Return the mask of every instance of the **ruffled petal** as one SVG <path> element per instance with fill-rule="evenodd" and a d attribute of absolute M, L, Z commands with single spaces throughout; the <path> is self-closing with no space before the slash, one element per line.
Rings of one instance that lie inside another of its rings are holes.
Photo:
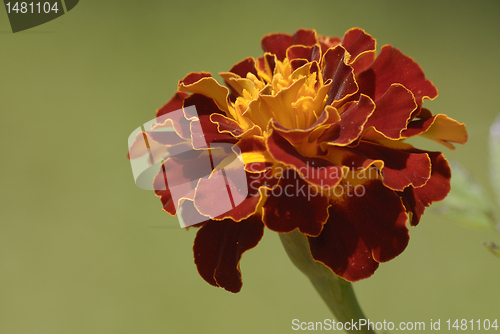
<path fill-rule="evenodd" d="M 159 109 L 156 112 L 156 118 L 160 118 L 160 117 L 173 111 L 181 109 L 183 105 L 184 100 L 188 95 L 187 93 L 181 92 L 176 92 L 174 96 L 165 104 Z"/>
<path fill-rule="evenodd" d="M 229 72 L 236 74 L 242 78 L 246 78 L 248 73 L 251 73 L 257 77 L 258 77 L 258 74 L 256 70 L 255 59 L 251 57 L 249 57 L 239 62 L 232 67 Z"/>
<path fill-rule="evenodd" d="M 259 173 L 264 171 L 271 167 L 274 163 L 274 160 L 267 150 L 264 138 L 257 136 L 249 136 L 241 139 L 237 144 L 238 148 L 241 153 L 241 157 L 245 165 L 245 169 L 249 172 L 254 173 Z"/>
<path fill-rule="evenodd" d="M 193 73 L 189 74 L 186 78 L 180 81 L 178 85 L 178 91 L 182 92 L 186 92 L 194 94 L 197 93 L 203 95 L 208 96 L 214 100 L 218 108 L 228 114 L 229 114 L 228 102 L 228 98 L 229 92 L 227 88 L 221 85 L 208 73 L 201 72 L 203 73 Z"/>
<path fill-rule="evenodd" d="M 328 97 L 326 101 L 326 105 L 337 103 L 356 93 L 359 90 L 355 80 L 352 67 L 345 64 L 344 59 L 347 51 L 341 46 L 337 46 L 328 50 L 323 57 L 322 65 L 322 76 L 326 83 L 330 79 L 332 83 L 328 92 Z"/>
<path fill-rule="evenodd" d="M 294 167 L 299 173 L 303 179 L 312 184 L 324 188 L 328 188 L 333 187 L 339 183 L 342 178 L 344 170 L 348 169 L 347 167 L 335 165 L 329 161 L 317 158 L 309 158 L 305 157 L 296 151 L 294 147 L 285 139 L 276 132 L 273 132 L 268 139 L 266 144 L 269 152 L 274 159 L 288 166 Z"/>
<path fill-rule="evenodd" d="M 323 110 L 323 111 L 313 125 L 306 128 L 290 129 L 284 127 L 275 121 L 271 121 L 270 125 L 272 126 L 273 130 L 290 143 L 303 155 L 308 157 L 317 156 L 319 152 L 319 147 L 316 140 L 321 134 L 329 128 L 331 123 L 336 122 L 340 119 L 335 108 L 329 106 Z"/>
<path fill-rule="evenodd" d="M 394 192 L 386 188 L 380 181 L 374 180 L 364 185 L 365 191 L 363 196 L 346 196 L 340 200 L 332 203 L 329 212 L 330 216 L 321 233 L 318 237 L 309 237 L 310 249 L 314 259 L 323 263 L 339 276 L 352 282 L 371 276 L 378 267 L 378 263 L 388 261 L 400 254 L 407 246 L 409 239 L 408 229 L 406 226 L 407 216 L 399 196 Z"/>
<path fill-rule="evenodd" d="M 375 111 L 370 117 L 365 126 L 367 128 L 372 126 L 387 138 L 397 140 L 401 138 L 402 131 L 406 129 L 407 125 L 411 118 L 412 114 L 417 108 L 417 104 L 416 104 L 412 93 L 403 86 L 398 84 L 392 84 L 382 96 L 375 101 L 376 107 Z"/>
<path fill-rule="evenodd" d="M 338 37 L 332 37 L 320 35 L 320 36 L 317 37 L 320 44 L 323 55 L 329 48 L 332 48 L 338 45 L 342 42 L 342 39 Z"/>
<path fill-rule="evenodd" d="M 239 263 L 243 253 L 256 246 L 263 236 L 264 225 L 259 217 L 253 216 L 238 223 L 228 219 L 221 221 L 208 221 L 197 233 L 193 248 L 195 261 L 199 274 L 211 285 L 221 287 L 231 292 L 235 293 L 241 290 L 242 284 L 241 273 Z"/>
<path fill-rule="evenodd" d="M 220 114 L 224 115 L 225 113 L 220 109 L 219 109 L 217 105 L 213 99 L 207 96 L 200 94 L 196 93 L 187 97 L 184 101 L 184 105 L 186 117 L 189 118 L 198 117 L 203 115 L 208 116 L 212 114 Z M 196 108 L 187 108 L 192 106 Z M 196 113 L 194 112 L 196 109 Z"/>
<path fill-rule="evenodd" d="M 161 171 L 155 177 L 153 183 L 153 189 L 155 189 L 155 195 L 159 197 L 161 201 L 163 206 L 163 210 L 167 212 L 172 215 L 176 215 L 177 211 L 176 205 L 177 201 L 173 197 L 168 186 L 168 181 L 165 172 Z M 191 190 L 194 192 L 194 188 L 190 189 L 187 189 L 186 195 Z"/>
<path fill-rule="evenodd" d="M 234 221 L 238 222 L 249 217 L 257 212 L 257 207 L 261 199 L 260 187 L 271 187 L 274 179 L 270 178 L 270 171 L 259 173 L 246 173 L 243 163 L 238 160 L 234 160 L 222 169 L 217 170 L 207 179 L 205 178 L 200 180 L 196 189 L 195 200 L 195 205 L 199 212 L 215 220 L 222 220 L 230 217 Z"/>
<path fill-rule="evenodd" d="M 382 46 L 380 53 L 368 69 L 358 74 L 356 77 L 360 92 L 369 96 L 374 100 L 378 100 L 389 88 L 394 83 L 398 83 L 403 85 L 413 93 L 416 103 L 421 107 L 423 98 L 434 99 L 438 94 L 437 90 L 431 82 L 425 78 L 423 71 L 417 63 L 411 58 L 403 54 L 397 49 L 389 45 Z"/>
<path fill-rule="evenodd" d="M 287 169 L 283 174 L 277 187 L 266 192 L 267 198 L 263 208 L 263 221 L 269 229 L 282 233 L 287 233 L 297 229 L 302 233 L 307 235 L 316 236 L 321 232 L 323 225 L 328 218 L 328 198 L 322 195 L 317 188 L 313 188 L 306 182 L 292 169 Z"/>
<path fill-rule="evenodd" d="M 178 135 L 186 140 L 190 138 L 190 121 L 187 119 L 183 109 L 184 102 L 188 95 L 188 94 L 182 92 L 178 92 L 163 106 L 157 110 L 155 120 L 156 124 L 151 124 L 151 129 L 153 130 L 163 128 L 173 128 Z"/>
<path fill-rule="evenodd" d="M 286 50 L 292 45 L 298 45 L 311 46 L 317 43 L 316 34 L 315 30 L 299 29 L 293 36 L 286 34 L 279 33 L 275 34 L 270 34 L 263 37 L 261 45 L 263 50 L 270 53 L 275 54 L 278 60 L 283 61 L 286 56 Z"/>
<path fill-rule="evenodd" d="M 421 187 L 428 181 L 431 174 L 431 162 L 427 152 L 413 152 L 390 148 L 385 146 L 367 142 L 361 142 L 359 145 L 348 150 L 342 150 L 341 154 L 339 149 L 330 149 L 330 154 L 343 156 L 342 164 L 358 170 L 364 169 L 371 165 L 374 165 L 381 170 L 384 185 L 393 190 L 401 191 L 411 185 L 415 187 Z"/>
<path fill-rule="evenodd" d="M 465 124 L 456 121 L 443 114 L 438 114 L 428 119 L 422 119 L 413 121 L 408 124 L 408 128 L 402 132 L 401 137 L 406 138 L 413 137 L 419 135 L 435 141 L 446 146 L 447 147 L 454 150 L 454 146 L 450 143 L 466 144 L 468 137 Z"/>
<path fill-rule="evenodd" d="M 265 53 L 264 56 L 257 58 L 257 65 L 256 67 L 258 75 L 267 82 L 271 82 L 276 64 L 276 59 L 277 61 L 276 55 L 269 53 Z"/>
<path fill-rule="evenodd" d="M 348 64 L 354 68 L 354 73 L 356 74 L 363 71 L 375 60 L 376 42 L 371 36 L 361 29 L 357 28 L 352 28 L 344 36 L 341 45 L 350 53 L 350 58 Z"/>
<path fill-rule="evenodd" d="M 138 159 L 146 154 L 150 154 L 149 160 L 149 164 L 152 165 L 157 161 L 153 157 L 161 157 L 165 155 L 167 151 L 165 145 L 158 143 L 150 138 L 146 132 L 142 131 L 137 133 L 132 143 L 129 147 L 128 153 L 127 155 L 128 159 Z"/>
<path fill-rule="evenodd" d="M 289 60 L 300 59 L 304 59 L 310 62 L 315 61 L 319 62 L 321 58 L 321 48 L 317 45 L 309 46 L 295 45 L 297 46 L 292 46 L 288 48 L 286 53 Z"/>
<path fill-rule="evenodd" d="M 365 124 L 374 111 L 375 109 L 375 105 L 371 99 L 365 95 L 361 95 L 359 101 L 346 104 L 339 111 L 341 118 L 339 122 L 333 124 L 319 137 L 318 142 L 322 143 L 324 142 L 329 145 L 344 146 L 351 144 L 359 137 L 365 128 Z"/>
<path fill-rule="evenodd" d="M 160 197 L 163 204 L 164 210 L 174 215 L 182 203 L 183 199 L 194 199 L 194 192 L 200 178 L 208 177 L 216 165 L 220 163 L 225 155 L 220 152 L 212 150 L 211 151 L 205 150 L 203 151 L 189 150 L 166 160 L 162 164 L 159 172 L 154 179 L 153 186 L 156 196 Z"/>
<path fill-rule="evenodd" d="M 400 195 L 407 210 L 411 218 L 410 222 L 412 226 L 416 226 L 419 222 L 425 208 L 434 202 L 443 200 L 450 191 L 451 170 L 447 161 L 444 157 L 442 153 L 438 152 L 426 152 L 431 159 L 432 169 L 430 178 L 424 186 L 419 188 L 409 187 L 404 190 Z"/>
<path fill-rule="evenodd" d="M 178 211 L 177 209 L 177 214 L 181 227 L 184 227 L 188 229 L 191 227 L 199 227 L 204 226 L 205 222 L 209 220 L 209 218 L 200 214 L 198 210 L 195 208 L 193 200 L 187 199 L 182 202 L 182 203 Z"/>
<path fill-rule="evenodd" d="M 228 131 L 219 131 L 220 123 L 215 123 L 211 121 L 211 116 L 205 115 L 201 115 L 197 121 L 192 121 L 191 125 L 192 141 L 193 148 L 197 149 L 204 148 L 212 147 L 214 143 L 222 143 L 234 144 L 239 140 L 234 137 L 232 133 Z M 223 123 L 228 127 L 235 124 L 234 122 Z M 219 119 L 222 123 L 225 119 L 221 116 Z M 237 128 L 232 130 L 237 131 Z"/>

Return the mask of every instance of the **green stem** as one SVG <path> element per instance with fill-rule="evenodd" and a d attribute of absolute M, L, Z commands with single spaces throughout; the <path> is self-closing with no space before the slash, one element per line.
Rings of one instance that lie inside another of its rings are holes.
<path fill-rule="evenodd" d="M 306 236 L 296 230 L 289 233 L 279 233 L 281 241 L 288 255 L 297 268 L 301 270 L 310 280 L 331 311 L 340 322 L 359 323 L 359 319 L 366 319 L 356 299 L 351 283 L 348 282 L 334 274 L 331 270 L 321 263 L 314 260 L 311 255 L 308 241 Z M 366 325 L 361 330 L 358 325 L 358 329 L 350 330 L 346 332 L 351 333 L 369 333 L 374 334 L 374 330 L 369 330 Z"/>

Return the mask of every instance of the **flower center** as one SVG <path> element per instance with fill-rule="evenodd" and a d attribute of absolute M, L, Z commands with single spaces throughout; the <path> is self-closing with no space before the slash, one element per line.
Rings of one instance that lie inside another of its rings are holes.
<path fill-rule="evenodd" d="M 282 126 L 291 129 L 304 129 L 310 127 L 318 118 L 325 104 L 328 85 L 324 86 L 320 72 L 311 70 L 313 63 L 308 63 L 293 71 L 290 61 L 286 58 L 282 62 L 277 60 L 272 76 L 265 71 L 257 69 L 260 79 L 250 72 L 245 78 L 233 80 L 233 84 L 238 85 L 240 95 L 233 104 L 236 119 L 243 127 L 247 129 L 254 125 L 259 126 L 262 132 L 267 132 L 269 121 L 274 120 Z"/>

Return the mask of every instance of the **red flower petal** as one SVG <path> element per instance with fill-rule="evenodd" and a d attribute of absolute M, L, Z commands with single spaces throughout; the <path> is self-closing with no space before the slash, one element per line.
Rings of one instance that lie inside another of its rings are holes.
<path fill-rule="evenodd" d="M 456 121 L 443 114 L 439 114 L 430 118 L 417 120 L 413 121 L 408 124 L 408 129 L 403 131 L 401 135 L 403 138 L 407 138 L 419 135 L 428 138 L 444 145 L 451 149 L 455 149 L 451 142 L 465 144 L 468 138 L 465 124 Z"/>
<path fill-rule="evenodd" d="M 176 92 L 176 94 L 165 104 L 159 109 L 156 112 L 156 118 L 158 118 L 173 111 L 181 109 L 183 105 L 184 100 L 188 95 L 187 93 L 181 92 Z"/>
<path fill-rule="evenodd" d="M 197 209 L 196 209 L 192 200 L 186 199 L 182 204 L 179 209 L 177 214 L 180 221 L 182 227 L 190 228 L 191 227 L 199 227 L 204 226 L 205 222 L 209 220 L 209 218 L 200 214 Z"/>
<path fill-rule="evenodd" d="M 369 96 L 374 100 L 378 100 L 389 88 L 394 83 L 398 83 L 403 85 L 412 92 L 418 105 L 421 106 L 423 98 L 434 99 L 438 94 L 437 90 L 430 81 L 426 79 L 422 70 L 418 64 L 412 59 L 390 45 L 382 46 L 381 52 L 369 68 L 356 76 L 356 80 L 359 86 L 360 92 Z"/>
<path fill-rule="evenodd" d="M 330 215 L 328 222 L 324 225 L 323 230 L 318 237 L 309 237 L 311 252 L 314 259 L 323 263 L 330 268 L 339 276 L 349 281 L 356 281 L 371 276 L 378 267 L 378 262 L 384 262 L 392 259 L 401 253 L 407 246 L 409 239 L 408 230 L 406 226 L 407 216 L 400 199 L 395 192 L 388 189 L 379 181 L 374 180 L 365 185 L 365 196 L 345 196 L 341 201 L 332 203 L 329 211 Z"/>
<path fill-rule="evenodd" d="M 357 28 L 353 28 L 348 31 L 344 36 L 342 40 L 342 46 L 350 53 L 351 57 L 349 60 L 349 64 L 354 68 L 354 73 L 356 74 L 366 69 L 375 60 L 376 42 L 370 35 L 366 33 L 361 29 Z"/>
<path fill-rule="evenodd" d="M 331 107 L 328 109 L 324 109 L 315 122 L 310 127 L 302 129 L 290 129 L 285 127 L 279 123 L 274 120 L 270 123 L 274 131 L 284 138 L 290 143 L 296 147 L 309 142 L 309 137 L 323 125 L 323 130 L 331 122 L 337 121 L 336 116 L 332 116 L 329 110 Z M 314 152 L 315 156 L 317 153 L 317 149 L 316 144 L 310 144 L 315 146 L 316 152 Z"/>
<path fill-rule="evenodd" d="M 260 173 L 265 171 L 272 166 L 273 162 L 267 150 L 264 139 L 258 136 L 243 137 L 237 144 L 242 156 L 242 159 L 245 164 L 245 168 L 248 172 L 253 173 Z"/>
<path fill-rule="evenodd" d="M 263 221 L 269 229 L 282 233 L 290 232 L 298 228 L 300 232 L 307 235 L 316 236 L 321 232 L 323 225 L 328 218 L 328 198 L 320 194 L 317 189 L 312 188 L 292 169 L 287 169 L 280 181 L 277 187 L 272 190 L 267 191 L 267 198 L 263 208 Z"/>
<path fill-rule="evenodd" d="M 250 57 L 243 60 L 236 64 L 230 69 L 229 73 L 225 72 L 219 73 L 223 78 L 226 86 L 230 88 L 230 101 L 234 103 L 239 95 L 238 87 L 234 87 L 234 82 L 230 82 L 232 81 L 227 78 L 232 78 L 235 74 L 241 78 L 246 78 L 248 73 L 254 74 L 257 78 L 260 78 L 257 72 L 256 67 L 255 58 Z"/>
<path fill-rule="evenodd" d="M 411 92 L 404 87 L 398 84 L 392 84 L 382 96 L 375 101 L 376 107 L 375 111 L 368 120 L 365 127 L 373 126 L 380 132 L 388 138 L 397 140 L 401 138 L 401 133 L 406 127 L 411 118 L 412 112 L 418 108 Z"/>
<path fill-rule="evenodd" d="M 407 210 L 410 214 L 411 218 L 411 225 L 416 226 L 419 222 L 421 216 L 427 206 L 434 202 L 443 200 L 450 191 L 450 187 L 451 171 L 448 163 L 441 152 L 427 152 L 431 160 L 432 167 L 431 176 L 427 183 L 422 187 L 418 188 L 408 187 L 400 195 Z"/>
<path fill-rule="evenodd" d="M 318 142 L 327 142 L 331 144 L 342 146 L 350 144 L 356 140 L 360 136 L 363 131 L 365 124 L 374 111 L 375 105 L 371 99 L 365 95 L 361 95 L 359 101 L 347 104 L 344 108 L 341 109 L 340 121 L 332 125 L 319 137 Z"/>
<path fill-rule="evenodd" d="M 228 219 L 221 221 L 208 221 L 197 233 L 193 247 L 195 262 L 199 273 L 207 282 L 214 286 L 222 287 L 227 290 L 234 293 L 239 292 L 242 286 L 241 272 L 239 266 L 240 259 L 243 253 L 256 246 L 263 236 L 264 225 L 261 221 L 259 217 L 253 216 L 238 223 Z"/>
<path fill-rule="evenodd" d="M 247 74 L 250 73 L 254 74 L 257 77 L 259 77 L 256 70 L 255 66 L 255 62 L 254 58 L 250 57 L 239 62 L 232 67 L 229 72 L 230 72 L 234 73 L 238 75 L 242 78 L 246 78 Z"/>
<path fill-rule="evenodd" d="M 273 158 L 288 166 L 293 166 L 305 180 L 311 183 L 324 188 L 333 187 L 338 184 L 342 177 L 343 167 L 333 164 L 329 161 L 317 158 L 309 158 L 305 157 L 296 151 L 294 147 L 285 139 L 276 132 L 273 132 L 266 142 L 268 149 Z"/>
<path fill-rule="evenodd" d="M 198 72 L 200 73 L 194 72 L 192 72 L 187 75 L 181 80 L 180 79 L 180 83 L 182 83 L 186 86 L 193 84 L 204 78 L 211 77 L 212 77 L 211 73 L 205 72 Z"/>
<path fill-rule="evenodd" d="M 257 58 L 257 67 L 260 72 L 259 71 L 259 76 L 266 80 L 267 82 L 271 82 L 276 64 L 276 56 L 272 54 L 268 53 L 267 52 L 264 56 Z"/>
<path fill-rule="evenodd" d="M 338 37 L 336 37 L 320 36 L 322 35 L 318 36 L 318 40 L 321 46 L 322 53 L 324 54 L 330 48 L 332 48 L 340 44 L 342 40 Z"/>
<path fill-rule="evenodd" d="M 186 140 L 190 138 L 190 121 L 186 119 L 184 114 L 185 113 L 181 112 L 184 102 L 188 94 L 181 92 L 177 92 L 167 103 L 157 110 L 155 120 L 157 124 L 163 124 L 161 125 L 151 127 L 173 127 L 175 131 L 178 135 Z"/>
<path fill-rule="evenodd" d="M 218 108 L 214 100 L 211 98 L 201 94 L 196 93 L 191 95 L 184 100 L 184 106 L 187 118 L 198 117 L 204 115 L 210 116 L 212 114 L 226 114 Z M 193 109 L 187 107 L 194 106 L 196 110 L 196 114 L 189 111 Z"/>
<path fill-rule="evenodd" d="M 200 179 L 197 187 L 194 201 L 195 205 L 199 212 L 216 220 L 220 220 L 229 218 L 237 222 L 247 218 L 256 213 L 261 196 L 259 191 L 259 187 L 264 186 L 271 186 L 271 182 L 266 182 L 270 178 L 269 173 L 246 173 L 243 164 L 236 159 L 232 164 L 226 167 L 222 170 L 217 170 L 207 179 Z"/>
<path fill-rule="evenodd" d="M 269 52 L 276 55 L 278 60 L 283 61 L 286 56 L 286 50 L 292 45 L 298 45 L 311 46 L 317 43 L 316 32 L 313 30 L 299 29 L 293 36 L 286 34 L 279 33 L 277 34 L 272 34 L 264 36 L 261 44 L 262 48 L 265 52 Z"/>
<path fill-rule="evenodd" d="M 165 149 L 164 145 L 157 144 L 155 141 L 151 140 L 148 136 L 144 131 L 141 131 L 136 134 L 132 143 L 129 147 L 127 157 L 129 160 L 138 159 L 146 154 L 151 153 L 152 157 L 149 157 L 149 164 L 152 165 L 155 161 L 154 156 L 160 156 L 165 153 Z"/>
<path fill-rule="evenodd" d="M 178 87 L 178 91 L 191 93 L 196 94 L 197 93 L 212 98 L 215 102 L 218 108 L 226 113 L 230 112 L 229 111 L 228 104 L 228 98 L 229 92 L 226 87 L 221 85 L 212 77 L 210 73 L 201 72 L 203 73 L 192 73 L 185 77 L 183 80 L 179 81 Z"/>
<path fill-rule="evenodd" d="M 179 171 L 183 170 L 182 166 L 178 164 L 172 159 L 168 159 L 164 164 L 162 164 L 160 172 L 156 175 L 153 183 L 153 187 L 155 190 L 155 195 L 159 197 L 163 205 L 163 210 L 172 215 L 176 215 L 180 206 L 182 205 L 183 199 L 193 199 L 196 185 L 196 181 L 189 180 L 189 178 L 182 178 L 182 181 L 176 182 L 175 176 L 179 176 Z"/>
<path fill-rule="evenodd" d="M 156 196 L 160 197 L 163 204 L 164 210 L 175 216 L 181 203 L 179 201 L 185 198 L 193 200 L 196 186 L 200 178 L 207 177 L 211 174 L 214 167 L 218 165 L 223 159 L 227 157 L 227 153 L 221 152 L 218 150 L 189 150 L 164 161 L 159 173 L 155 177 L 153 185 Z"/>
<path fill-rule="evenodd" d="M 213 113 L 210 117 L 211 122 L 217 125 L 219 127 L 217 128 L 219 133 L 226 133 L 230 134 L 235 137 L 237 137 L 243 134 L 243 131 L 237 122 L 232 119 L 229 118 L 222 115 L 214 114 Z"/>
<path fill-rule="evenodd" d="M 155 189 L 155 195 L 159 197 L 161 201 L 163 206 L 163 210 L 167 212 L 172 215 L 175 215 L 177 212 L 176 206 L 177 202 L 173 198 L 169 188 L 168 187 L 168 183 L 166 174 L 162 171 L 156 175 L 154 179 L 153 185 L 153 189 Z"/>
<path fill-rule="evenodd" d="M 219 132 L 219 123 L 215 123 L 211 121 L 210 116 L 206 115 L 199 116 L 199 121 L 192 121 L 191 125 L 192 141 L 193 148 L 197 149 L 204 148 L 212 147 L 212 144 L 220 142 L 234 144 L 238 141 L 229 131 Z M 224 124 L 229 127 L 228 123 Z"/>
<path fill-rule="evenodd" d="M 161 146 L 168 145 L 176 145 L 187 141 L 185 139 L 179 136 L 176 132 L 170 131 L 161 131 L 162 129 L 169 130 L 171 126 L 168 125 L 164 127 L 156 127 L 155 130 L 157 131 L 148 131 L 144 132 L 148 137 L 148 143 L 153 146 L 151 139 L 158 143 L 163 145 Z M 161 157 L 157 157 L 160 159 L 155 159 L 155 161 L 161 160 Z"/>
<path fill-rule="evenodd" d="M 315 61 L 320 61 L 321 57 L 321 50 L 318 45 L 309 46 L 295 45 L 297 46 L 292 46 L 287 49 L 286 53 L 289 60 L 300 59 L 305 59 L 310 62 Z"/>
<path fill-rule="evenodd" d="M 325 105 L 330 105 L 334 102 L 338 102 L 354 94 L 359 90 L 355 80 L 352 68 L 344 63 L 345 49 L 341 46 L 336 46 L 336 47 L 328 50 L 323 57 L 322 66 L 322 72 L 324 81 L 332 80 L 332 83 L 328 92 L 328 97 Z"/>
<path fill-rule="evenodd" d="M 383 161 L 383 165 L 378 166 L 381 170 L 384 184 L 393 190 L 401 191 L 410 185 L 417 187 L 423 186 L 429 179 L 431 172 L 431 162 L 426 152 L 410 152 L 366 142 L 361 142 L 358 146 L 351 148 L 342 161 L 342 165 L 351 166 L 357 170 L 363 169 L 377 161 Z"/>

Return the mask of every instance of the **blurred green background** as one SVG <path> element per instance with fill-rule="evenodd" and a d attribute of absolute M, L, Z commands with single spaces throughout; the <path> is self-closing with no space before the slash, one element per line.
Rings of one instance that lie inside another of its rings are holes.
<path fill-rule="evenodd" d="M 0 8 L 0 172 L 0 333 L 293 333 L 291 320 L 321 321 L 332 316 L 307 279 L 289 261 L 276 234 L 267 231 L 259 246 L 244 255 L 241 265 L 245 285 L 238 295 L 208 285 L 196 272 L 191 249 L 196 230 L 181 230 L 176 219 L 161 211 L 161 203 L 152 192 L 136 188 L 126 154 L 128 136 L 135 128 L 154 117 L 154 111 L 171 97 L 179 80 L 190 71 L 223 72 L 243 58 L 260 55 L 260 37 L 271 32 L 292 32 L 301 27 L 314 28 L 322 35 L 340 36 L 351 27 L 360 26 L 377 39 L 378 47 L 390 43 L 415 59 L 438 88 L 441 95 L 424 106 L 468 124 L 469 143 L 453 152 L 425 140 L 416 141 L 420 148 L 445 151 L 447 158 L 461 162 L 481 182 L 488 183 L 487 148 L 488 128 L 499 111 L 498 104 L 500 81 L 500 1 L 233 1 L 81 1 L 70 13 L 36 28 L 12 34 L 5 11 Z M 422 321 L 456 319 L 492 319 L 499 316 L 500 261 L 481 247 L 481 240 L 500 241 L 493 232 L 468 230 L 427 211 L 418 227 L 411 228 L 411 243 L 401 256 L 381 266 L 372 278 L 353 285 L 366 315 L 373 321 Z"/>

